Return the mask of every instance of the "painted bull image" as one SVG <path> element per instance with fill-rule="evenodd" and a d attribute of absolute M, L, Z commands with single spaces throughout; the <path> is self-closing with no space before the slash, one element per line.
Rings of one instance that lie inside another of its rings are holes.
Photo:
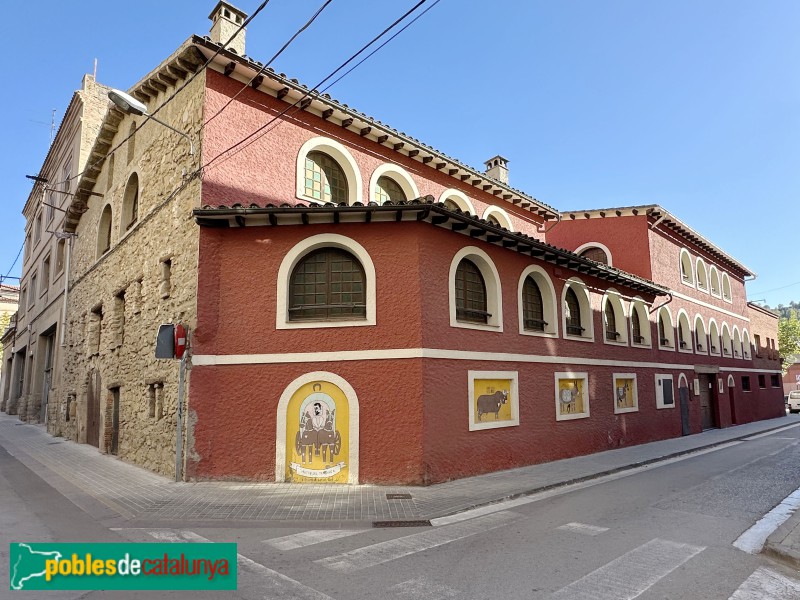
<path fill-rule="evenodd" d="M 479 422 L 484 414 L 493 413 L 495 414 L 495 420 L 499 419 L 499 412 L 502 405 L 506 404 L 508 399 L 508 391 L 504 390 L 500 390 L 490 394 L 485 394 L 478 397 L 477 402 L 477 413 Z"/>

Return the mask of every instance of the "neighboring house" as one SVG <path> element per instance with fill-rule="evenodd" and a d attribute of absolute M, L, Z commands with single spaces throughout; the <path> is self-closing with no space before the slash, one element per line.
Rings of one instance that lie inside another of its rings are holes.
<path fill-rule="evenodd" d="M 60 391 L 63 332 L 65 309 L 65 275 L 69 262 L 70 236 L 61 234 L 66 207 L 70 205 L 79 174 L 90 159 L 89 151 L 94 144 L 100 123 L 108 108 L 107 88 L 97 83 L 91 75 L 84 75 L 81 88 L 72 98 L 22 211 L 26 221 L 25 243 L 19 297 L 19 307 L 13 336 L 4 347 L 4 365 L 13 376 L 11 382 L 3 387 L 3 401 L 7 414 L 18 414 L 20 419 L 30 422 L 47 422 L 51 431 L 61 434 L 61 423 L 67 416 Z M 61 398 L 63 402 L 55 402 L 54 398 Z M 62 413 L 53 413 L 60 408 Z"/>
<path fill-rule="evenodd" d="M 0 410 L 5 410 L 5 403 L 8 395 L 7 390 L 11 384 L 12 362 L 12 351 L 16 320 L 16 314 L 19 304 L 19 286 L 0 283 L 0 325 L 0 342 L 3 348 L 3 356 L 0 365 Z"/>
<path fill-rule="evenodd" d="M 782 380 L 784 395 L 788 395 L 789 392 L 795 390 L 800 390 L 800 362 L 795 362 L 788 367 L 787 371 Z"/>
<path fill-rule="evenodd" d="M 747 401 L 721 377 L 759 373 L 753 362 L 743 281 L 749 270 L 693 232 L 658 207 L 640 217 L 618 245 L 590 226 L 604 221 L 589 214 L 587 231 L 578 231 L 554 209 L 508 185 L 508 161 L 497 155 L 480 172 L 325 95 L 320 95 L 246 57 L 243 31 L 228 50 L 221 47 L 247 16 L 224 1 L 213 9 L 211 38 L 192 37 L 129 90 L 163 121 L 189 134 L 196 149 L 163 125 L 111 108 L 103 122 L 94 154 L 115 153 L 85 170 L 67 214 L 64 231 L 76 234 L 70 278 L 63 388 L 57 399 L 59 413 L 75 416 L 59 425 L 63 434 L 164 474 L 175 474 L 178 361 L 155 360 L 152 348 L 159 323 L 180 322 L 189 327 L 191 348 L 182 472 L 184 478 L 423 484 L 677 436 L 782 414 L 783 404 L 768 391 L 752 390 Z M 706 270 L 705 289 L 693 282 L 698 257 Z M 681 283 L 680 264 L 691 270 L 692 285 Z"/>

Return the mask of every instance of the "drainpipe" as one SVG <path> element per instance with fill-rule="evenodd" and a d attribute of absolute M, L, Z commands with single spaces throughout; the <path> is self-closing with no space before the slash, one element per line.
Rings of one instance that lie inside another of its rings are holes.
<path fill-rule="evenodd" d="M 546 234 L 562 221 L 562 217 L 561 213 L 558 213 L 556 221 L 549 227 L 545 229 L 537 229 L 537 232 L 540 233 Z"/>

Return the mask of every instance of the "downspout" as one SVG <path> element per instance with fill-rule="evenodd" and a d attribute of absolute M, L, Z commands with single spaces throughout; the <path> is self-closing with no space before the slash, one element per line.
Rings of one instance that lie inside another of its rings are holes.
<path fill-rule="evenodd" d="M 561 213 L 558 213 L 557 216 L 556 222 L 546 229 L 538 229 L 537 227 L 537 232 L 540 233 L 547 235 L 546 234 L 562 221 L 562 217 Z"/>

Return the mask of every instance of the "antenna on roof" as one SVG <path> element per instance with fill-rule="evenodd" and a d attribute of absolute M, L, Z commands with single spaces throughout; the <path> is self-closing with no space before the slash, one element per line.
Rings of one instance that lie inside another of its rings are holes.
<path fill-rule="evenodd" d="M 97 58 L 94 59 L 93 77 L 96 81 L 97 66 L 98 62 Z"/>

